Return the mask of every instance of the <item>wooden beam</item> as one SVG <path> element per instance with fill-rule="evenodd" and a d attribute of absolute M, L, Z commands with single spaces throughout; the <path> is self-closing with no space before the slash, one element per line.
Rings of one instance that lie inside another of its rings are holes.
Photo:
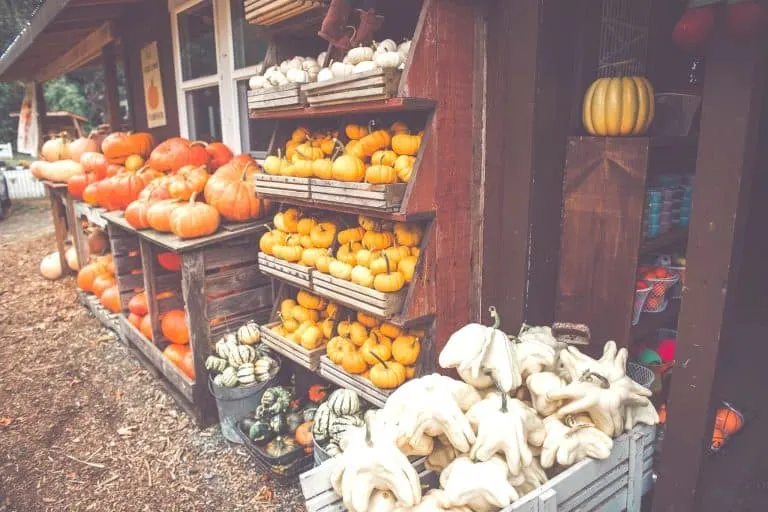
<path fill-rule="evenodd" d="M 113 131 L 117 131 L 121 129 L 122 117 L 120 113 L 117 68 L 116 43 L 113 41 L 104 46 L 102 53 L 102 58 L 104 77 L 105 104 L 106 120 Z"/>
<path fill-rule="evenodd" d="M 44 95 L 44 90 L 42 82 L 35 82 L 35 92 L 37 107 L 37 117 L 39 140 L 40 148 L 45 141 L 46 133 L 45 121 L 47 114 L 47 107 Z"/>
<path fill-rule="evenodd" d="M 36 79 L 40 81 L 46 81 L 68 72 L 73 71 L 84 65 L 100 55 L 103 48 L 115 39 L 113 27 L 111 22 L 107 22 L 91 33 L 84 39 L 71 48 L 55 60 L 44 66 L 36 75 Z"/>
<path fill-rule="evenodd" d="M 697 164 L 687 258 L 686 280 L 678 329 L 676 364 L 668 407 L 668 419 L 653 507 L 654 512 L 703 510 L 706 504 L 696 502 L 696 491 L 706 448 L 710 443 L 713 426 L 713 385 L 726 308 L 732 297 L 731 290 L 736 284 L 738 257 L 741 251 L 751 184 L 755 168 L 758 128 L 764 98 L 766 55 L 766 39 L 743 43 L 721 36 L 711 42 L 704 87 Z"/>

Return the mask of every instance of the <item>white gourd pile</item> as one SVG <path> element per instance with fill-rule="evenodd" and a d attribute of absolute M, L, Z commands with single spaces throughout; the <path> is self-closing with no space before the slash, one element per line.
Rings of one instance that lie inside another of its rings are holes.
<path fill-rule="evenodd" d="M 257 65 L 257 75 L 250 78 L 248 87 L 252 90 L 265 89 L 293 83 L 300 84 L 327 81 L 331 79 L 374 70 L 391 68 L 404 69 L 406 59 L 412 43 L 408 40 L 398 44 L 390 38 L 374 43 L 370 46 L 362 46 L 350 49 L 342 61 L 326 63 L 327 57 L 327 52 L 322 52 L 316 57 L 306 57 L 298 56 L 285 60 L 278 65 L 263 69 L 263 64 Z"/>
<path fill-rule="evenodd" d="M 441 368 L 455 368 L 463 380 L 433 374 L 406 382 L 391 395 L 382 410 L 367 412 L 364 427 L 348 429 L 343 440 L 345 451 L 335 459 L 331 485 L 351 512 L 499 511 L 546 482 L 550 477 L 585 458 L 604 459 L 610 455 L 614 438 L 640 423 L 654 425 L 659 418 L 649 398 L 652 393 L 626 376 L 627 351 L 608 341 L 598 361 L 556 340 L 549 327 L 527 327 L 517 336 L 509 336 L 499 329 L 498 317 L 492 309 L 496 323 L 491 327 L 471 323 L 453 334 L 438 357 Z M 426 456 L 426 468 L 439 473 L 440 488 L 422 494 L 418 476 L 407 457 Z"/>

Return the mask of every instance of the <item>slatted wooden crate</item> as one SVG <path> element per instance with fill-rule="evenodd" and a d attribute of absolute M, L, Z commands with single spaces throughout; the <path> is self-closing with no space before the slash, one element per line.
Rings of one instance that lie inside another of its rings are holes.
<path fill-rule="evenodd" d="M 356 391 L 361 397 L 370 403 L 378 407 L 383 407 L 392 390 L 384 390 L 377 387 L 365 378 L 347 373 L 344 369 L 332 362 L 326 355 L 322 355 L 320 359 L 320 367 L 319 372 L 322 377 L 342 387 Z"/>
<path fill-rule="evenodd" d="M 144 289 L 144 280 L 140 250 L 140 240 L 137 234 L 111 224 L 108 228 L 112 258 L 115 269 L 115 276 L 120 294 L 121 307 L 124 315 L 128 315 L 128 303 L 133 296 Z"/>
<path fill-rule="evenodd" d="M 347 205 L 385 212 L 399 211 L 407 187 L 406 183 L 387 184 L 351 183 L 336 181 L 316 179 L 310 179 L 310 196 L 312 200 L 326 203 Z"/>
<path fill-rule="evenodd" d="M 402 72 L 396 69 L 380 69 L 336 78 L 326 81 L 307 84 L 302 84 L 301 88 L 306 97 L 308 102 L 311 107 L 364 102 L 389 99 L 396 96 Z"/>
<path fill-rule="evenodd" d="M 293 263 L 287 262 L 261 252 L 258 252 L 258 259 L 261 272 L 275 277 L 281 280 L 307 289 L 311 289 L 311 281 L 312 269 Z"/>
<path fill-rule="evenodd" d="M 300 482 L 302 493 L 305 499 L 306 508 L 308 512 L 341 512 L 346 510 L 340 497 L 335 494 L 331 484 L 331 475 L 335 461 L 332 459 L 300 475 Z M 423 488 L 435 488 L 438 484 L 438 475 L 425 468 L 425 458 L 421 457 L 412 462 L 419 476 Z"/>
<path fill-rule="evenodd" d="M 406 289 L 393 293 L 385 293 L 319 272 L 312 272 L 312 290 L 325 297 L 357 311 L 362 311 L 384 319 L 392 318 L 401 311 L 406 297 Z"/>
<path fill-rule="evenodd" d="M 307 104 L 305 96 L 301 90 L 299 84 L 292 83 L 284 85 L 261 89 L 249 90 L 247 93 L 249 110 L 256 111 L 268 110 L 272 111 L 279 110 L 290 110 L 304 108 Z"/>
<path fill-rule="evenodd" d="M 310 179 L 297 177 L 274 176 L 266 174 L 256 174 L 256 192 L 261 196 L 294 199 L 310 199 Z"/>
<path fill-rule="evenodd" d="M 291 18 L 314 10 L 318 10 L 322 8 L 322 2 L 315 0 L 244 0 L 245 18 L 248 23 L 262 25 L 271 26 L 287 20 Z"/>
<path fill-rule="evenodd" d="M 80 268 L 88 263 L 90 254 L 88 248 L 88 234 L 87 230 L 96 227 L 105 230 L 107 229 L 107 222 L 101 217 L 101 213 L 107 211 L 102 208 L 93 207 L 81 201 L 72 200 L 73 219 L 70 228 L 73 245 L 75 248 Z"/>
<path fill-rule="evenodd" d="M 318 370 L 321 356 L 325 354 L 326 350 L 325 346 L 312 350 L 308 350 L 298 344 L 294 343 L 273 331 L 273 328 L 279 326 L 282 322 L 270 322 L 269 324 L 261 325 L 261 339 L 263 343 L 270 347 L 283 356 L 312 371 Z"/>
<path fill-rule="evenodd" d="M 95 295 L 83 292 L 84 291 L 78 289 L 77 291 L 80 303 L 91 311 L 91 312 L 103 326 L 116 332 L 120 338 L 121 333 L 119 321 L 118 319 L 119 315 L 113 313 L 103 306 L 99 300 Z"/>

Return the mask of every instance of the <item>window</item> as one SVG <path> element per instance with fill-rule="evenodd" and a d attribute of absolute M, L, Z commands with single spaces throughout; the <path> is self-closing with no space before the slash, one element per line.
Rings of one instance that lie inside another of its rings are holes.
<path fill-rule="evenodd" d="M 255 158 L 264 158 L 275 126 L 275 121 L 255 121 L 248 118 L 247 99 L 248 79 L 256 73 L 256 65 L 265 58 L 268 42 L 256 27 L 246 23 L 243 0 L 169 0 L 169 10 L 171 11 L 176 73 L 179 92 L 179 112 L 182 135 L 192 139 L 209 140 L 222 140 L 236 152 L 250 152 Z"/>

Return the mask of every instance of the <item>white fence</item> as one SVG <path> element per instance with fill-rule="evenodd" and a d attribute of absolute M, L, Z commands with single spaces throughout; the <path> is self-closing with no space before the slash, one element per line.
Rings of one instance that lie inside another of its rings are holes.
<path fill-rule="evenodd" d="M 5 176 L 8 185 L 9 193 L 11 199 L 36 199 L 45 197 L 45 189 L 43 184 L 34 178 L 29 170 L 21 167 L 14 169 L 0 168 Z"/>

